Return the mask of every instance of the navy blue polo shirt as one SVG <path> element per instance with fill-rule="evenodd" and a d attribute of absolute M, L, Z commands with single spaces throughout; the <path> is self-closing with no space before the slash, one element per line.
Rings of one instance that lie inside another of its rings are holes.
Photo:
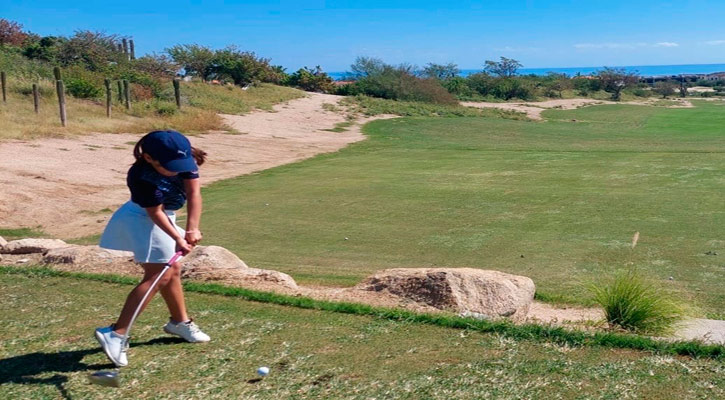
<path fill-rule="evenodd" d="M 184 184 L 184 179 L 195 179 L 199 177 L 198 171 L 188 172 L 182 172 L 172 177 L 168 177 L 160 174 L 150 164 L 144 163 L 135 164 L 129 169 L 127 177 L 127 184 L 131 193 L 131 200 L 135 203 L 144 208 L 153 207 L 163 204 L 165 209 L 172 211 L 182 208 L 186 201 L 186 195 Z"/>

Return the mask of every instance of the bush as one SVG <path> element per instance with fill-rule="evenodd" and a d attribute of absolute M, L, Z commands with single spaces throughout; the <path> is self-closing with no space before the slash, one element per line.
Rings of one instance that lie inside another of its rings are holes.
<path fill-rule="evenodd" d="M 174 115 L 177 113 L 178 109 L 176 105 L 174 103 L 158 101 L 155 106 L 157 114 L 163 116 L 169 116 Z"/>
<path fill-rule="evenodd" d="M 332 78 L 327 73 L 323 72 L 320 66 L 317 66 L 314 70 L 306 67 L 300 69 L 288 77 L 286 81 L 287 85 L 299 88 L 306 91 L 329 93 L 333 92 L 335 89 Z"/>
<path fill-rule="evenodd" d="M 102 90 L 96 86 L 92 83 L 80 78 L 71 78 L 66 80 L 65 84 L 67 92 L 72 96 L 78 98 L 96 98 L 101 96 Z"/>
<path fill-rule="evenodd" d="M 598 285 L 593 285 L 591 289 L 594 295 L 594 300 L 605 310 L 605 317 L 610 327 L 617 327 L 622 329 L 639 333 L 658 334 L 666 333 L 672 329 L 673 325 L 683 317 L 683 309 L 663 290 L 650 283 L 634 271 L 617 273 L 610 282 Z"/>

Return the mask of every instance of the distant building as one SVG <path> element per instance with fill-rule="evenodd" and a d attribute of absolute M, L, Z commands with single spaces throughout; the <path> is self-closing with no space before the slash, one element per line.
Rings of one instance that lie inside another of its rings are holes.
<path fill-rule="evenodd" d="M 725 80 L 725 72 L 714 72 L 716 73 L 707 74 L 702 76 L 701 79 L 708 81 L 712 81 Z"/>

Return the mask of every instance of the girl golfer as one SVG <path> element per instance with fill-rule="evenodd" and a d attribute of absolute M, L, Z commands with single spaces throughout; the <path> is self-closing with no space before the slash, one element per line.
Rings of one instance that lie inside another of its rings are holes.
<path fill-rule="evenodd" d="M 127 182 L 132 198 L 113 214 L 101 237 L 100 246 L 108 249 L 132 251 L 136 262 L 140 263 L 144 271 L 143 279 L 129 294 L 116 324 L 96 329 L 95 335 L 108 358 L 117 366 L 127 366 L 127 343 L 126 332 L 133 314 L 142 298 L 165 265 L 177 251 L 187 254 L 202 238 L 199 226 L 202 203 L 198 171 L 198 166 L 204 163 L 206 153 L 191 146 L 189 140 L 178 131 L 153 131 L 139 140 L 134 149 L 135 162 L 128 171 Z M 180 276 L 180 264 L 176 261 L 159 282 L 154 291 L 159 290 L 171 314 L 169 322 L 163 327 L 165 332 L 179 336 L 190 342 L 207 342 L 211 338 L 201 331 L 187 315 Z M 175 225 L 175 211 L 181 208 L 188 198 L 186 231 Z M 150 293 L 142 309 L 146 306 L 155 293 Z"/>

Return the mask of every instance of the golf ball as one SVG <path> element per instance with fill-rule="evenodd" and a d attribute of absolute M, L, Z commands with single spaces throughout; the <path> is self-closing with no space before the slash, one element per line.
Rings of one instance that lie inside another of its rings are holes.
<path fill-rule="evenodd" d="M 257 369 L 257 373 L 261 376 L 265 376 L 269 374 L 269 369 L 270 368 L 262 366 L 264 367 L 260 367 Z"/>

